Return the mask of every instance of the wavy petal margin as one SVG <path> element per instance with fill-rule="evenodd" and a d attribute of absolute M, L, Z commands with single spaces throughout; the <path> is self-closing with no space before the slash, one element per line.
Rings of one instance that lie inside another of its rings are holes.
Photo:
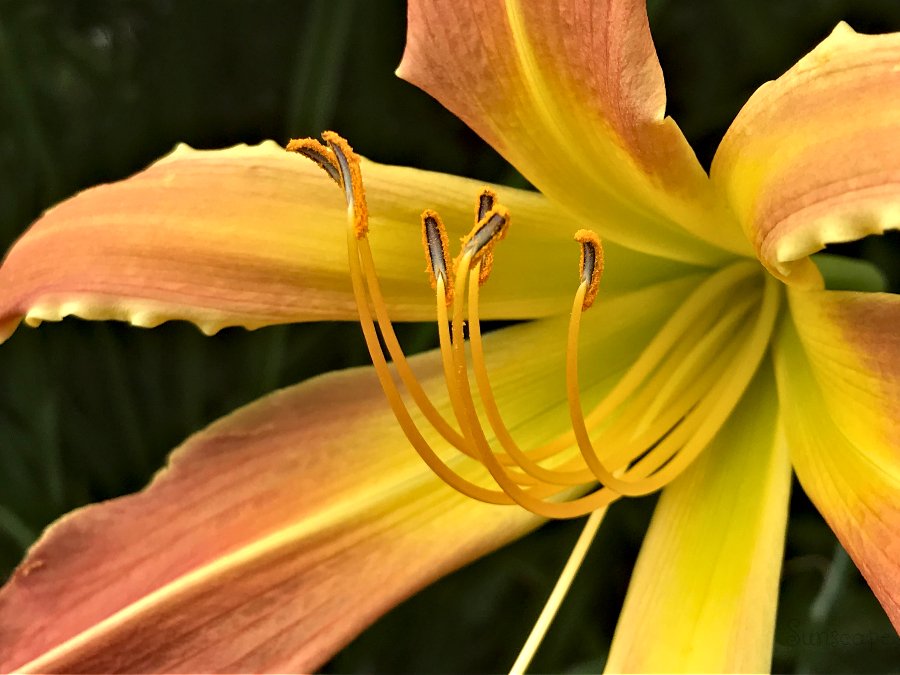
<path fill-rule="evenodd" d="M 863 574 L 895 626 L 900 633 L 900 296 L 881 293 L 825 292 L 792 291 L 789 296 L 793 324 L 787 321 L 776 347 L 776 370 L 786 432 L 798 479 Z"/>
<path fill-rule="evenodd" d="M 752 256 L 752 251 L 729 215 L 723 211 L 705 173 L 676 124 L 665 115 L 665 92 L 662 73 L 651 39 L 644 0 L 568 0 L 553 3 L 518 0 L 414 0 L 409 3 L 407 45 L 397 74 L 430 94 L 470 126 L 527 177 L 541 191 L 605 237 L 640 251 L 694 263 L 711 264 L 729 257 L 722 249 Z"/>
<path fill-rule="evenodd" d="M 23 318 L 30 325 L 71 315 L 87 319 L 122 320 L 149 328 L 170 319 L 192 320 L 208 335 L 230 325 L 253 328 L 276 323 L 357 318 L 346 255 L 346 210 L 340 190 L 312 163 L 269 142 L 217 151 L 195 151 L 184 146 L 131 178 L 88 190 L 48 211 L 13 247 L 0 269 L 0 341 L 8 337 Z M 471 229 L 475 203 L 484 184 L 467 179 L 364 161 L 363 168 L 371 216 L 371 243 L 386 297 L 395 320 L 433 320 L 434 298 L 428 283 L 421 247 L 420 214 L 426 207 L 439 210 L 452 236 L 461 236 Z M 498 252 L 496 268 L 481 302 L 484 317 L 512 319 L 533 318 L 568 310 L 577 282 L 578 251 L 558 209 L 534 192 L 491 186 L 513 216 L 514 231 Z M 610 245 L 607 252 L 609 272 L 603 286 L 608 290 L 632 289 L 685 272 L 682 266 Z"/>
<path fill-rule="evenodd" d="M 821 278 L 808 256 L 831 243 L 847 242 L 900 227 L 900 87 L 900 33 L 881 35 L 859 35 L 845 24 L 840 24 L 831 35 L 781 77 L 762 86 L 748 101 L 725 136 L 712 165 L 712 181 L 725 191 L 761 261 L 773 274 L 799 288 L 821 288 Z"/>
<path fill-rule="evenodd" d="M 777 427 L 778 408 L 771 365 L 768 361 L 755 377 L 733 415 L 701 457 L 683 475 L 663 492 L 639 557 L 611 647 L 606 672 L 767 672 L 771 666 L 778 588 L 788 510 L 791 470 L 786 444 Z"/>
<path fill-rule="evenodd" d="M 490 507 L 463 497 L 441 483 L 412 450 L 389 410 L 371 369 L 359 369 L 325 376 L 266 397 L 195 435 L 173 454 L 168 465 L 143 492 L 73 512 L 49 528 L 0 593 L 0 672 L 310 672 L 381 614 L 429 582 L 538 525 L 541 521 L 518 507 Z M 537 443 L 566 427 L 568 420 L 564 375 L 566 317 L 559 317 L 508 328 L 484 337 L 497 401 L 515 436 Z M 665 283 L 606 303 L 608 315 L 586 320 L 584 345 L 608 356 L 583 365 L 586 394 L 596 397 L 609 389 L 675 307 L 696 284 L 696 279 Z M 410 360 L 439 409 L 450 414 L 439 355 L 433 352 Z M 440 453 L 448 448 L 422 427 Z M 471 466 L 462 461 L 455 465 L 472 478 Z"/>

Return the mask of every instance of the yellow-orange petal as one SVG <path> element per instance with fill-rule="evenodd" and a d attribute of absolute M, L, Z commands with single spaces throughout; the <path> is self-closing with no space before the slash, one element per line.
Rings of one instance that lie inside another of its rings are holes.
<path fill-rule="evenodd" d="M 727 256 L 725 250 L 751 255 L 752 251 L 721 206 L 705 173 L 674 121 L 665 116 L 665 93 L 662 72 L 651 40 L 644 0 L 536 2 L 525 0 L 414 0 L 409 4 L 407 45 L 397 74 L 428 92 L 468 124 L 524 174 L 538 189 L 577 217 L 582 226 L 597 230 L 605 238 L 649 253 L 696 263 L 715 263 Z"/>
<path fill-rule="evenodd" d="M 459 495 L 436 478 L 413 450 L 393 418 L 371 368 L 331 374 L 272 395 L 220 421 L 188 440 L 171 458 L 168 467 L 141 493 L 76 511 L 50 527 L 0 593 L 0 670 L 85 672 L 310 672 L 383 612 L 430 581 L 537 525 L 540 520 L 518 507 L 487 506 Z M 483 337 L 497 401 L 515 435 L 535 444 L 561 431 L 569 421 L 563 374 L 565 315 L 510 327 Z M 696 278 L 663 283 L 607 302 L 609 316 L 585 316 L 584 347 L 611 356 L 584 364 L 584 386 L 592 398 L 607 392 L 678 304 L 698 284 Z M 409 360 L 440 411 L 451 414 L 439 351 Z M 480 480 L 485 474 L 422 426 L 424 435 L 469 478 Z"/>
<path fill-rule="evenodd" d="M 771 366 L 768 362 L 759 372 L 732 416 L 703 455 L 681 477 L 663 491 L 635 568 L 610 651 L 606 672 L 766 672 L 771 668 L 775 615 L 789 497 L 791 472 L 787 449 L 777 423 L 778 408 Z"/>
<path fill-rule="evenodd" d="M 786 433 L 798 479 L 865 577 L 896 628 L 900 631 L 900 329 L 900 296 L 890 294 L 795 290 L 789 293 L 792 321 L 787 322 L 776 346 L 776 371 Z"/>
<path fill-rule="evenodd" d="M 846 242 L 900 227 L 900 76 L 900 33 L 884 35 L 861 35 L 841 23 L 830 36 L 780 78 L 761 87 L 744 106 L 723 140 L 712 166 L 713 182 L 725 192 L 759 258 L 774 275 L 800 288 L 821 288 L 821 278 L 808 256 L 831 243 Z"/>
<path fill-rule="evenodd" d="M 392 417 L 370 368 L 333 374 L 272 395 L 228 417 L 188 440 L 171 458 L 168 468 L 142 493 L 76 511 L 50 527 L 0 594 L 0 672 L 311 672 L 374 619 L 425 584 L 538 525 L 540 520 L 521 509 L 486 506 L 461 496 L 444 486 L 415 455 Z M 426 368 L 430 375 L 440 372 L 433 354 Z"/>
<path fill-rule="evenodd" d="M 341 191 L 313 163 L 270 142 L 215 151 L 195 151 L 183 146 L 147 169 L 123 181 L 90 189 L 49 210 L 12 248 L 0 269 L 0 341 L 9 336 L 22 319 L 31 325 L 72 315 L 84 318 L 125 320 L 139 326 L 153 326 L 170 319 L 192 320 L 207 334 L 235 324 L 250 328 L 284 322 L 357 318 L 348 272 L 345 233 L 346 208 Z M 471 227 L 471 202 L 483 188 L 482 182 L 366 161 L 362 165 L 371 218 L 371 242 L 385 296 L 394 318 L 401 320 L 433 320 L 433 294 L 421 273 L 420 214 L 426 208 L 439 209 L 454 240 Z M 493 186 L 516 219 L 516 233 L 505 244 L 490 287 L 482 296 L 482 316 L 497 318 L 532 318 L 566 310 L 573 291 L 569 280 L 572 264 L 569 232 L 556 209 L 535 192 Z M 634 288 L 684 272 L 678 265 L 608 245 L 607 257 L 616 264 L 605 280 L 607 290 Z"/>

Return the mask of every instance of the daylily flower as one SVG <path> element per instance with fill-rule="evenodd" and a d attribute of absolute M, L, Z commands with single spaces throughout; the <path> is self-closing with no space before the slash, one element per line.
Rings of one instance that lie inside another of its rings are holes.
<path fill-rule="evenodd" d="M 327 375 L 266 397 L 190 438 L 144 492 L 74 512 L 50 527 L 0 593 L 0 669 L 33 671 L 303 671 L 314 669 L 383 612 L 434 579 L 554 518 L 589 514 L 593 528 L 614 500 L 663 489 L 613 639 L 607 670 L 768 670 L 792 470 L 864 575 L 896 628 L 900 617 L 900 298 L 886 293 L 829 291 L 810 256 L 826 246 L 897 228 L 900 216 L 900 35 L 863 36 L 842 25 L 782 77 L 759 88 L 730 126 L 707 176 L 665 106 L 664 79 L 651 41 L 644 3 L 636 0 L 534 2 L 487 0 L 412 0 L 408 42 L 398 74 L 444 103 L 520 170 L 541 194 L 360 160 L 338 135 L 293 144 L 327 170 L 272 144 L 200 152 L 182 147 L 130 179 L 86 191 L 47 212 L 14 246 L 0 269 L 0 334 L 70 315 L 152 326 L 173 318 L 193 321 L 204 331 L 326 319 L 361 320 L 376 366 Z M 389 320 L 439 319 L 443 348 L 407 360 L 395 343 Z M 532 320 L 481 337 L 479 317 Z M 470 229 L 476 227 L 451 264 L 446 244 Z M 389 367 L 374 329 L 373 310 L 395 365 Z M 606 270 L 595 306 L 582 314 L 597 286 L 603 252 Z M 581 285 L 571 236 L 586 227 L 581 234 Z M 423 235 L 434 289 L 421 273 Z"/>

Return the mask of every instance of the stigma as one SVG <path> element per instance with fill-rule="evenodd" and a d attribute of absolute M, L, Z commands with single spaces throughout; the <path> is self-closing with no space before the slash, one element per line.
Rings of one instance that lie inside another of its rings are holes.
<path fill-rule="evenodd" d="M 499 245 L 511 230 L 511 212 L 493 190 L 486 188 L 474 196 L 473 222 L 455 257 L 451 257 L 448 234 L 440 215 L 432 209 L 422 213 L 420 225 L 427 278 L 435 295 L 435 311 L 449 411 L 434 404 L 413 371 L 396 336 L 380 284 L 369 240 L 368 212 L 359 158 L 347 142 L 335 132 L 324 132 L 324 144 L 312 139 L 292 140 L 287 147 L 316 163 L 340 187 L 346 200 L 348 265 L 359 321 L 378 380 L 401 429 L 419 456 L 443 482 L 470 498 L 497 505 L 517 505 L 545 518 L 574 518 L 602 509 L 621 497 L 645 495 L 660 489 L 680 474 L 706 446 L 728 416 L 753 372 L 720 376 L 730 365 L 766 343 L 774 316 L 767 289 L 753 287 L 754 265 L 735 263 L 699 284 L 609 391 L 585 413 L 578 380 L 578 357 L 582 315 L 597 302 L 604 265 L 604 250 L 598 234 L 581 228 L 573 234 L 580 249 L 576 287 L 565 336 L 565 396 L 568 406 L 568 424 L 546 443 L 524 443 L 514 438 L 495 399 L 483 343 L 479 313 L 480 291 L 489 279 Z M 458 458 L 448 458 L 443 446 L 455 448 Z M 437 434 L 444 440 L 439 447 L 429 440 Z M 423 433 L 419 418 L 433 433 Z M 763 310 L 754 314 L 763 295 Z M 749 320 L 753 330 L 741 330 Z"/>

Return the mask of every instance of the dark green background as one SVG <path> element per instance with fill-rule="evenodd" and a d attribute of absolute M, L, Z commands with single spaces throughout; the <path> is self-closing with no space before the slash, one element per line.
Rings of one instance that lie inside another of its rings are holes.
<path fill-rule="evenodd" d="M 173 0 L 0 0 L 0 238 L 3 251 L 44 208 L 86 186 L 127 176 L 184 140 L 200 148 L 309 135 L 334 127 L 371 158 L 522 186 L 518 174 L 435 101 L 393 76 L 404 43 L 405 9 L 401 1 Z M 357 327 L 331 324 L 226 331 L 211 340 L 187 325 L 167 325 L 152 331 L 68 320 L 36 330 L 21 329 L 0 351 L 0 579 L 6 576 L 44 526 L 72 507 L 139 489 L 163 462 L 167 451 L 204 424 L 276 387 L 289 385 L 321 372 L 368 361 Z M 860 31 L 900 30 L 900 3 L 895 1 L 650 0 L 651 25 L 667 77 L 670 110 L 707 165 L 729 121 L 757 85 L 780 74 L 844 18 Z M 579 523 L 551 524 L 531 537 L 452 576 L 391 613 L 332 662 L 331 671 L 414 672 L 502 671 L 512 663 L 576 536 Z M 775 669 L 786 672 L 891 672 L 900 668 L 900 643 L 876 601 L 817 513 L 795 485 L 776 638 Z M 576 672 L 601 668 L 654 498 L 621 503 L 607 520 L 585 566 L 534 664 L 534 670 Z M 898 290 L 898 237 L 885 237 L 843 247 L 840 251 L 879 263 Z M 403 332 L 411 350 L 432 345 L 433 329 L 423 325 Z"/>

